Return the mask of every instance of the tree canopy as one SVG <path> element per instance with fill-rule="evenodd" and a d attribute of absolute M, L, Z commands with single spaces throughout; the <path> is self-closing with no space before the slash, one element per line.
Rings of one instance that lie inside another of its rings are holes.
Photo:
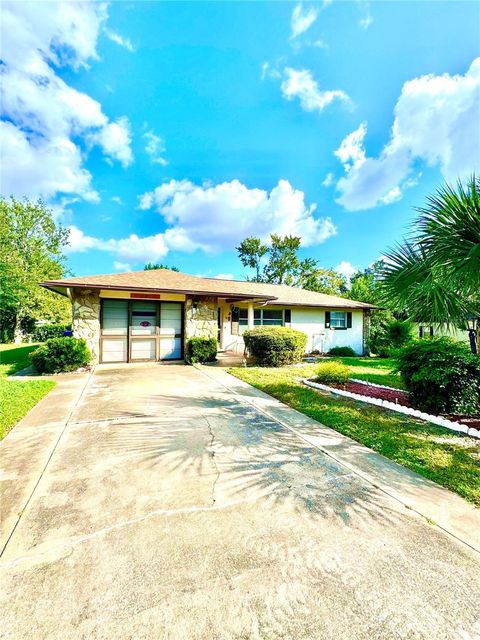
<path fill-rule="evenodd" d="M 70 305 L 66 299 L 39 286 L 39 281 L 62 278 L 66 273 L 65 261 L 63 252 L 68 243 L 68 231 L 55 223 L 51 212 L 42 201 L 32 202 L 27 200 L 19 201 L 14 198 L 6 199 L 2 197 L 0 201 L 0 305 L 2 313 L 2 340 L 7 336 L 11 339 L 14 331 L 19 331 L 23 323 L 29 319 L 43 319 L 54 322 L 61 322 L 70 319 Z"/>
<path fill-rule="evenodd" d="M 171 270 L 177 272 L 180 270 L 177 267 L 173 266 L 169 266 L 165 264 L 161 263 L 153 263 L 149 262 L 144 266 L 144 270 L 151 270 L 164 269 Z"/>
<path fill-rule="evenodd" d="M 344 295 L 347 291 L 346 280 L 344 276 L 333 269 L 324 268 L 319 266 L 317 261 L 312 258 L 300 259 L 298 253 L 301 247 L 301 241 L 300 237 L 271 234 L 269 244 L 263 243 L 259 237 L 247 237 L 237 248 L 238 256 L 244 266 L 254 270 L 255 274 L 251 279 L 252 281 L 295 286 L 332 295 Z"/>

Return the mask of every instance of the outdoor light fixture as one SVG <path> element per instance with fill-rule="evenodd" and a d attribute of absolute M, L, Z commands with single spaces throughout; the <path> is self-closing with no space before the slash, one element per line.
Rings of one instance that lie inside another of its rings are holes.
<path fill-rule="evenodd" d="M 467 328 L 471 350 L 473 354 L 477 354 L 478 351 L 477 346 L 477 337 L 478 325 L 477 327 L 478 319 L 472 314 L 467 314 L 466 318 L 467 324 Z"/>

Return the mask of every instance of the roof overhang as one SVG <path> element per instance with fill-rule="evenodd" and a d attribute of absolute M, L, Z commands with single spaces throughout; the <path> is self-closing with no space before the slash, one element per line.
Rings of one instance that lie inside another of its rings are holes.
<path fill-rule="evenodd" d="M 245 294 L 237 293 L 233 294 L 227 291 L 206 291 L 198 289 L 181 289 L 183 288 L 170 289 L 150 287 L 133 287 L 116 285 L 79 283 L 64 281 L 60 282 L 56 281 L 43 281 L 38 284 L 47 289 L 68 297 L 68 289 L 78 288 L 83 289 L 122 291 L 149 293 L 179 293 L 187 295 L 196 296 L 218 297 L 231 299 L 235 297 L 235 301 L 250 300 L 270 301 L 277 300 L 275 296 Z"/>

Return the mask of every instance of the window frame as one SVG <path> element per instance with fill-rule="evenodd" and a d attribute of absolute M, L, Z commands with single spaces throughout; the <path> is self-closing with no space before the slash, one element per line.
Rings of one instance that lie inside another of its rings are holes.
<path fill-rule="evenodd" d="M 285 309 L 272 309 L 254 308 L 254 327 L 259 326 L 265 326 L 269 327 L 274 326 L 285 326 Z M 248 308 L 240 307 L 239 310 L 238 320 L 239 326 L 239 335 L 242 335 L 244 331 L 248 329 Z M 281 324 L 275 324 L 271 321 L 264 324 L 264 311 L 276 311 L 281 313 Z"/>

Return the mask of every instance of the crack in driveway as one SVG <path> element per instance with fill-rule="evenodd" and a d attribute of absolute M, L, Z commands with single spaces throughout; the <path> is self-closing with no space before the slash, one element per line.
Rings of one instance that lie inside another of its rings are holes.
<path fill-rule="evenodd" d="M 215 494 L 216 485 L 219 479 L 220 475 L 220 471 L 216 462 L 215 457 L 215 451 L 213 450 L 213 446 L 215 439 L 215 435 L 212 429 L 212 427 L 207 417 L 206 416 L 202 416 L 205 421 L 207 425 L 208 431 L 211 437 L 211 440 L 207 448 L 210 458 L 214 467 L 216 471 L 216 476 L 214 481 L 212 487 L 211 495 L 212 505 L 215 505 L 216 501 Z"/>

